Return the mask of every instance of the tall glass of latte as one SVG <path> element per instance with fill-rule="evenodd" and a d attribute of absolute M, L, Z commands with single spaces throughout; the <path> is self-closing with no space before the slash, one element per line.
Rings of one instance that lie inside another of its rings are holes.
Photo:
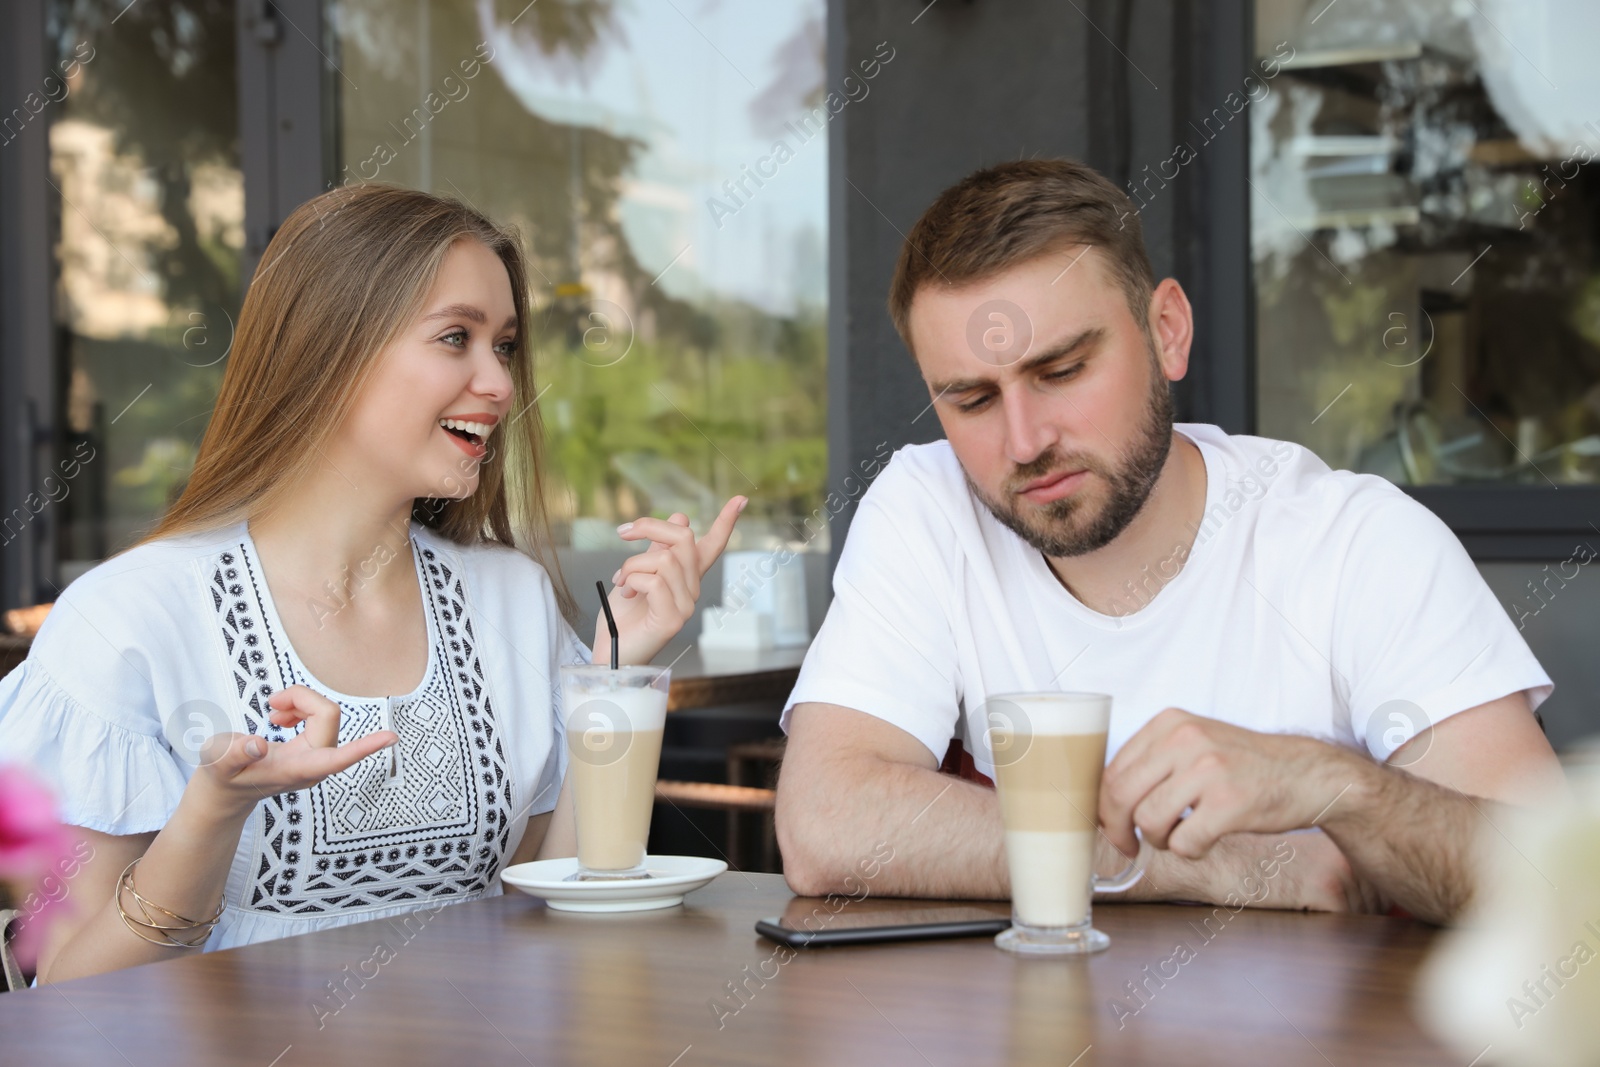
<path fill-rule="evenodd" d="M 614 669 L 600 664 L 560 667 L 563 713 L 574 795 L 579 867 L 576 880 L 648 878 L 644 857 L 652 813 L 670 679 L 669 670 L 652 666 L 626 666 Z"/>
<path fill-rule="evenodd" d="M 1132 887 L 1142 878 L 1150 847 L 1142 843 L 1138 857 L 1114 879 L 1094 874 L 1098 795 L 1105 758 L 1111 698 L 1100 694 L 1041 692 L 991 696 L 986 705 L 988 731 L 1004 825 L 1007 862 L 1012 889 L 1013 927 L 997 936 L 996 945 L 1011 952 L 1041 955 L 1091 953 L 1108 947 L 1111 939 L 1090 925 L 1092 892 L 1120 892 Z"/>

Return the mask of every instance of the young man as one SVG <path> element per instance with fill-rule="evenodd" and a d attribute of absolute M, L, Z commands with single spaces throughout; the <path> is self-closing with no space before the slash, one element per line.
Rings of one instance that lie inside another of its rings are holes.
<path fill-rule="evenodd" d="M 1159 850 L 1132 899 L 1229 900 L 1250 876 L 1273 870 L 1264 906 L 1364 911 L 1397 904 L 1424 918 L 1448 920 L 1471 896 L 1472 844 L 1496 802 L 1523 803 L 1563 786 L 1559 765 L 1532 712 L 1554 688 L 1454 537 L 1431 513 L 1380 478 L 1332 470 L 1300 445 L 1224 433 L 1213 425 L 1174 425 L 1169 383 L 1185 375 L 1193 331 L 1191 306 L 1176 280 L 1154 282 L 1131 201 L 1092 170 L 1068 161 L 1019 161 L 978 172 L 945 192 L 909 232 L 890 292 L 890 312 L 925 381 L 947 441 L 900 450 L 863 498 L 835 573 L 835 598 L 783 716 L 789 742 L 778 790 L 777 823 L 789 884 L 805 895 L 842 889 L 860 859 L 886 840 L 896 858 L 878 868 L 872 889 L 883 894 L 975 898 L 1010 894 L 983 712 L 987 694 L 1054 689 L 1111 693 L 1113 713 L 1100 805 L 1102 870 L 1118 869 L 1136 847 L 1135 827 Z M 952 740 L 965 746 L 967 781 L 938 772 Z"/>

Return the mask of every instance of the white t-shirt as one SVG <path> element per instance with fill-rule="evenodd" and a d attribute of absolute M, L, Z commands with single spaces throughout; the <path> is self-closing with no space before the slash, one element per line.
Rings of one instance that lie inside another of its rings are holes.
<path fill-rule="evenodd" d="M 238 841 L 225 892 L 226 912 L 204 947 L 213 950 L 500 893 L 500 870 L 519 844 L 529 817 L 554 808 L 567 761 L 560 717 L 553 713 L 553 680 L 561 664 L 589 662 L 590 653 L 559 613 L 549 576 L 531 557 L 497 544 L 460 545 L 414 523 L 410 558 L 375 559 L 372 566 L 415 566 L 423 590 L 430 652 L 424 679 L 411 694 L 367 698 L 338 693 L 312 677 L 289 642 L 244 522 L 212 533 L 150 542 L 115 557 L 70 584 L 50 612 L 24 663 L 0 681 L 0 762 L 25 764 L 56 786 L 63 821 L 114 835 L 158 831 L 168 822 L 197 766 L 204 737 L 227 729 L 284 741 L 304 727 L 280 728 L 268 722 L 267 695 L 302 683 L 341 704 L 340 743 L 385 727 L 399 733 L 399 743 L 307 789 L 265 798 L 253 810 Z M 337 610 L 340 593 L 331 593 L 322 610 Z"/>
<path fill-rule="evenodd" d="M 798 702 L 827 702 L 872 714 L 912 734 L 939 759 L 959 739 L 983 774 L 993 777 L 983 705 L 989 694 L 1047 690 L 1099 692 L 1113 695 L 1108 759 L 1144 724 L 1169 705 L 1258 731 L 1297 733 L 1368 751 L 1380 761 L 1431 722 L 1522 690 L 1536 708 L 1554 687 L 1454 536 L 1432 513 L 1382 478 L 1332 470 L 1301 445 L 1225 433 L 1211 425 L 1179 424 L 1204 457 L 1207 478 L 1205 516 L 1185 563 L 1181 546 L 1128 587 L 1115 615 L 1092 611 L 1060 585 L 1042 554 L 998 522 L 970 492 L 952 448 L 945 441 L 900 449 L 860 502 L 834 577 L 835 597 L 784 711 L 783 726 Z"/>

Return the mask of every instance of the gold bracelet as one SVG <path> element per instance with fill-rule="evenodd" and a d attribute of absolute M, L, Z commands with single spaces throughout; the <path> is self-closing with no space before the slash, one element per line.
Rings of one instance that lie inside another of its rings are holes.
<path fill-rule="evenodd" d="M 134 859 L 120 875 L 114 898 L 122 921 L 131 932 L 150 943 L 175 948 L 198 947 L 208 939 L 212 930 L 224 914 L 226 903 L 225 897 L 219 904 L 214 915 L 206 920 L 191 920 L 143 898 L 134 887 L 132 872 L 140 859 Z M 133 917 L 123 906 L 122 897 L 124 890 L 132 896 L 143 918 Z M 175 922 L 169 923 L 158 921 L 151 913 L 152 909 Z M 190 935 L 190 940 L 175 935 L 180 934 Z"/>
<path fill-rule="evenodd" d="M 137 859 L 127 866 L 119 879 L 116 900 L 120 917 L 129 930 L 148 942 L 166 947 L 197 947 L 205 941 L 224 912 L 225 901 L 220 902 L 216 913 L 208 920 L 191 920 L 145 899 L 137 892 L 132 880 L 132 870 L 138 863 Z M 140 919 L 128 914 L 122 903 L 122 892 L 125 888 L 133 897 L 144 918 Z M 151 908 L 176 921 L 172 923 L 159 922 L 150 914 Z M 188 939 L 174 935 L 178 934 L 190 934 Z M 156 936 L 145 933 L 145 929 L 153 931 Z"/>

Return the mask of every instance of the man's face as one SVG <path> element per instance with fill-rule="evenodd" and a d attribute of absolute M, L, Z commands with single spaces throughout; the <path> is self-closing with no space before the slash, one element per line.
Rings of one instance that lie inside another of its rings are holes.
<path fill-rule="evenodd" d="M 955 289 L 931 283 L 918 290 L 909 314 L 911 341 L 942 425 L 975 494 L 1001 522 L 1047 556 L 1069 557 L 1094 551 L 1113 541 L 1141 510 L 1165 462 L 1171 442 L 1173 416 L 1167 370 L 1149 331 L 1135 318 L 1097 250 L 1074 247 L 1020 264 L 992 278 Z M 1174 379 L 1182 374 L 1186 354 L 1165 361 Z"/>

